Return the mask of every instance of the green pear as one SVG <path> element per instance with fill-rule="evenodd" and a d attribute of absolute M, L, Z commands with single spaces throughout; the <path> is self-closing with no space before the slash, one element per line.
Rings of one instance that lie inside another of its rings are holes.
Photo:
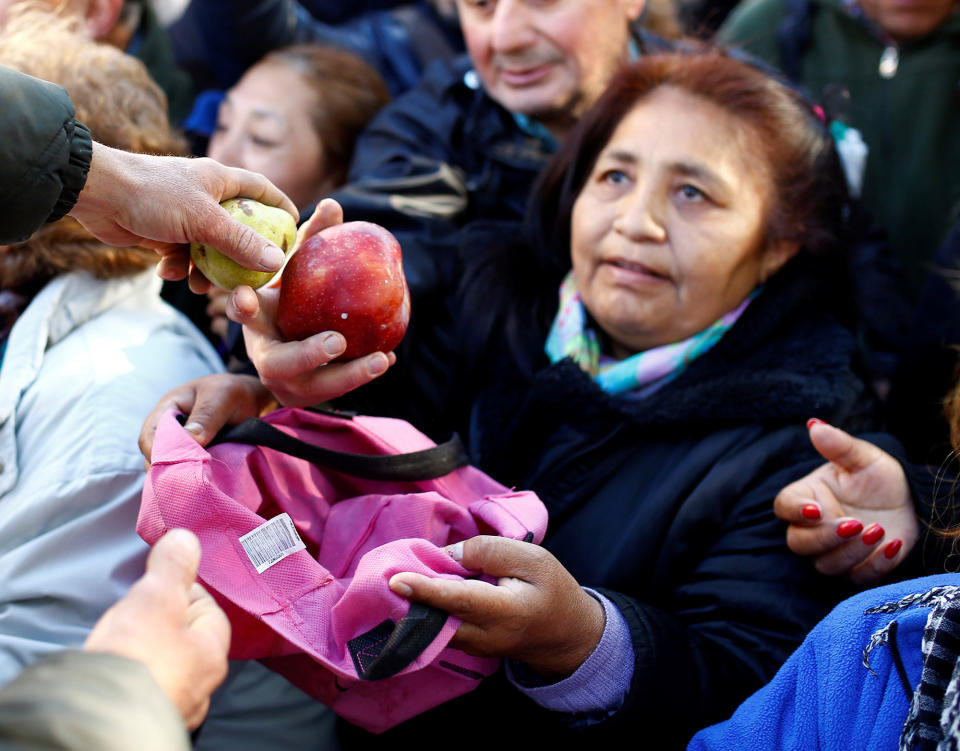
<path fill-rule="evenodd" d="M 249 226 L 279 247 L 288 256 L 293 248 L 296 237 L 297 226 L 292 216 L 285 210 L 267 205 L 248 198 L 230 198 L 220 204 L 236 219 Z M 212 246 L 191 242 L 190 251 L 192 261 L 210 282 L 224 289 L 231 290 L 240 285 L 247 285 L 256 288 L 266 284 L 275 276 L 276 272 L 264 272 L 247 269 L 223 254 Z"/>

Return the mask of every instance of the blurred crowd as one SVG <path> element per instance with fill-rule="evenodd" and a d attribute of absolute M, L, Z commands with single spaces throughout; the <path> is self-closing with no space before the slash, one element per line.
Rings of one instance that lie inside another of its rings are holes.
<path fill-rule="evenodd" d="M 32 0 L 0 0 L 0 748 L 54 749 L 363 749 L 429 740 L 462 745 L 611 742 L 688 749 L 955 749 L 960 747 L 960 492 L 960 2 L 956 0 Z M 279 408 L 319 408 L 404 419 L 438 443 L 457 433 L 473 465 L 507 487 L 535 491 L 550 515 L 542 545 L 480 534 L 447 550 L 474 578 L 394 572 L 393 593 L 448 613 L 459 625 L 449 647 L 503 661 L 476 689 L 376 735 L 353 725 L 261 662 L 249 658 L 215 588 L 196 575 L 204 550 L 190 531 L 172 529 L 151 548 L 136 531 L 158 421 L 173 408 L 191 437 L 206 446 L 224 429 Z M 286 342 L 275 325 L 279 286 L 217 288 L 190 262 L 189 243 L 210 244 L 249 269 L 278 271 L 285 254 L 217 205 L 230 197 L 249 197 L 295 216 L 298 244 L 342 221 L 377 222 L 398 238 L 411 299 L 410 326 L 397 350 L 342 360 L 348 341 L 336 330 Z"/>

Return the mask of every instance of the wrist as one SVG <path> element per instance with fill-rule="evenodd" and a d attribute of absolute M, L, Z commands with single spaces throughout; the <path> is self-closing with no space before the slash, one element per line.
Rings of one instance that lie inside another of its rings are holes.
<path fill-rule="evenodd" d="M 123 159 L 124 152 L 93 141 L 91 159 L 85 185 L 79 194 L 76 203 L 69 213 L 82 224 L 96 218 L 113 213 L 113 201 L 111 197 L 121 191 L 128 194 L 133 192 L 135 185 L 128 178 L 127 171 L 119 167 Z"/>
<path fill-rule="evenodd" d="M 552 681 L 561 680 L 571 675 L 584 663 L 600 642 L 606 625 L 606 615 L 602 604 L 597 599 L 579 587 L 580 603 L 571 622 L 574 627 L 569 634 L 570 638 L 548 650 L 544 650 L 543 656 L 524 660 L 528 667 L 543 678 Z"/>

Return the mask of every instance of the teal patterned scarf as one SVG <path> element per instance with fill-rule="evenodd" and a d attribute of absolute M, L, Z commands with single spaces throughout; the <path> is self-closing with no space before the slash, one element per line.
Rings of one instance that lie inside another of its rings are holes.
<path fill-rule="evenodd" d="M 761 287 L 757 288 L 739 305 L 704 330 L 683 341 L 664 345 L 635 354 L 623 360 L 617 360 L 602 353 L 597 333 L 587 325 L 587 316 L 578 291 L 575 278 L 572 271 L 567 274 L 560 287 L 560 305 L 546 342 L 545 350 L 552 363 L 569 357 L 594 379 L 602 389 L 614 395 L 627 394 L 632 398 L 643 398 L 675 378 L 687 368 L 691 362 L 714 346 L 739 318 L 752 300 L 759 294 Z"/>

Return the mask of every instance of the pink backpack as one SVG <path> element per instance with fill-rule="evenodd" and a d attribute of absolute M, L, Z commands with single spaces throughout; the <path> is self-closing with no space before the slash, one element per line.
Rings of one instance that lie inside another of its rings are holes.
<path fill-rule="evenodd" d="M 228 613 L 233 629 L 231 659 L 258 659 L 351 722 L 378 733 L 436 705 L 467 692 L 498 667 L 498 660 L 472 657 L 446 646 L 460 622 L 446 612 L 396 596 L 387 585 L 392 574 L 409 571 L 448 578 L 472 576 L 441 547 L 482 533 L 540 542 L 546 529 L 547 511 L 533 492 L 512 492 L 470 465 L 457 438 L 439 446 L 403 420 L 284 408 L 261 419 L 246 420 L 209 448 L 202 447 L 180 425 L 174 412 L 165 414 L 158 425 L 137 530 L 151 545 L 170 528 L 185 527 L 199 535 L 203 551 L 198 576 Z"/>

